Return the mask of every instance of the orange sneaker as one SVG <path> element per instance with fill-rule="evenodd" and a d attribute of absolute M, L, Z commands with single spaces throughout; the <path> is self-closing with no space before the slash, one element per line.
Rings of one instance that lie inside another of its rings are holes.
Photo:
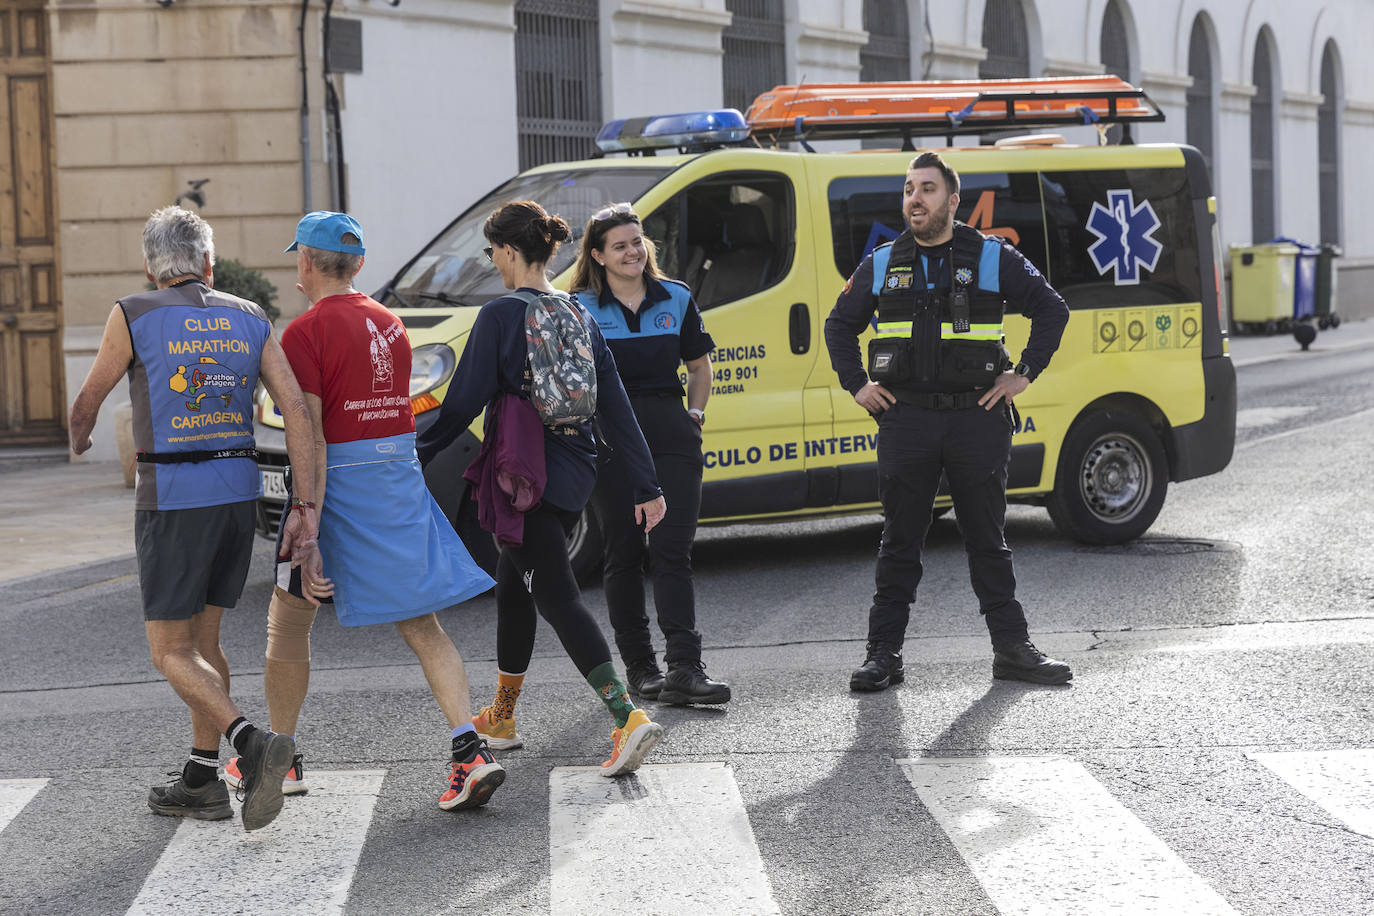
<path fill-rule="evenodd" d="M 283 781 L 282 794 L 287 795 L 306 794 L 309 789 L 303 778 L 302 754 L 294 754 L 292 764 Z M 242 774 L 239 767 L 239 757 L 235 756 L 228 761 L 224 768 L 224 779 L 230 788 L 239 789 L 242 781 Z"/>
<path fill-rule="evenodd" d="M 611 777 L 635 771 L 664 735 L 664 727 L 649 720 L 646 713 L 639 708 L 630 713 L 625 727 L 615 729 L 612 734 L 613 749 L 610 759 L 602 763 L 601 775 Z"/>
<path fill-rule="evenodd" d="M 485 743 L 480 743 L 472 760 L 467 762 L 451 761 L 449 765 L 449 786 L 439 799 L 439 807 L 446 810 L 475 808 L 484 805 L 495 791 L 504 781 L 506 772 L 496 761 Z"/>
<path fill-rule="evenodd" d="M 484 738 L 490 748 L 500 750 L 509 750 L 523 747 L 523 738 L 516 733 L 516 721 L 514 716 L 502 719 L 495 718 L 493 714 L 494 706 L 486 706 L 471 721 L 480 738 Z"/>

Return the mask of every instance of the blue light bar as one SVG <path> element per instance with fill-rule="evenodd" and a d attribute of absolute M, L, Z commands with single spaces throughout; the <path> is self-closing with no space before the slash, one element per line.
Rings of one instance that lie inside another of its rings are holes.
<path fill-rule="evenodd" d="M 682 147 L 699 148 L 707 145 L 739 142 L 748 138 L 749 129 L 741 112 L 735 109 L 716 110 L 617 120 L 606 123 L 597 135 L 596 144 L 601 151 L 608 152 Z"/>

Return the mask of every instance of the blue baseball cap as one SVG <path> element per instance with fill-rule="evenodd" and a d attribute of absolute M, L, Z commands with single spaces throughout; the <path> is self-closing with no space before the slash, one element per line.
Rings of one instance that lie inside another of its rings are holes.
<path fill-rule="evenodd" d="M 322 250 L 364 255 L 365 249 L 362 244 L 363 233 L 360 226 L 356 220 L 344 213 L 328 211 L 315 211 L 305 215 L 298 223 L 295 239 L 285 252 L 296 251 L 300 245 Z M 358 244 L 348 244 L 343 241 L 344 236 L 350 233 L 358 239 Z"/>

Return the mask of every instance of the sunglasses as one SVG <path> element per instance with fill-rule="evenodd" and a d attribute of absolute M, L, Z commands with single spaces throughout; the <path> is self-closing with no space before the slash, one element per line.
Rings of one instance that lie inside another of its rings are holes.
<path fill-rule="evenodd" d="M 638 222 L 638 218 L 629 202 L 622 202 L 622 203 L 612 204 L 596 212 L 592 217 L 593 221 L 601 221 L 610 219 L 619 216 L 624 216 Z"/>
<path fill-rule="evenodd" d="M 494 248 L 491 246 L 487 246 L 482 249 L 484 254 L 489 261 L 493 261 L 493 254 Z"/>

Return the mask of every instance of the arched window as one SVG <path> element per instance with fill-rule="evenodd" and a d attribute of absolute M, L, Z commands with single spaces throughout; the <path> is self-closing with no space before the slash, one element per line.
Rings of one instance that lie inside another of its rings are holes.
<path fill-rule="evenodd" d="M 1029 44 L 1025 11 L 1020 0 L 987 0 L 982 25 L 982 42 L 988 56 L 979 64 L 979 79 L 990 79 L 1030 77 Z"/>
<path fill-rule="evenodd" d="M 598 35 L 598 0 L 515 0 L 515 44 L 519 162 L 521 170 L 549 162 L 585 158 L 601 125 L 600 61 Z"/>
<path fill-rule="evenodd" d="M 722 32 L 724 104 L 746 113 L 758 94 L 786 82 L 783 0 L 726 0 L 726 8 L 732 15 L 731 23 Z"/>
<path fill-rule="evenodd" d="M 1213 158 L 1214 151 L 1213 130 L 1213 64 L 1207 21 L 1200 13 L 1194 20 L 1189 43 L 1188 70 L 1192 83 L 1186 93 L 1186 138 L 1188 143 L 1199 151 L 1210 173 L 1215 173 Z"/>
<path fill-rule="evenodd" d="M 1251 102 L 1250 118 L 1252 197 L 1252 241 L 1258 243 L 1270 240 L 1276 236 L 1274 147 L 1275 68 L 1268 27 L 1262 29 L 1256 41 L 1252 75 L 1252 81 L 1256 90 Z"/>
<path fill-rule="evenodd" d="M 860 78 L 864 82 L 903 81 L 911 79 L 909 27 L 905 0 L 863 0 L 863 28 L 869 33 L 868 43 L 860 52 L 861 71 Z"/>
<path fill-rule="evenodd" d="M 1119 0 L 1110 0 L 1104 12 L 1100 41 L 1100 56 L 1105 73 L 1117 76 L 1124 80 L 1131 80 L 1131 66 L 1129 40 L 1125 18 Z"/>
<path fill-rule="evenodd" d="M 1339 117 L 1342 104 L 1336 47 L 1333 41 L 1327 41 L 1322 59 L 1320 89 L 1323 99 L 1318 114 L 1318 144 L 1320 231 L 1321 241 L 1339 245 L 1341 236 L 1339 172 Z"/>

